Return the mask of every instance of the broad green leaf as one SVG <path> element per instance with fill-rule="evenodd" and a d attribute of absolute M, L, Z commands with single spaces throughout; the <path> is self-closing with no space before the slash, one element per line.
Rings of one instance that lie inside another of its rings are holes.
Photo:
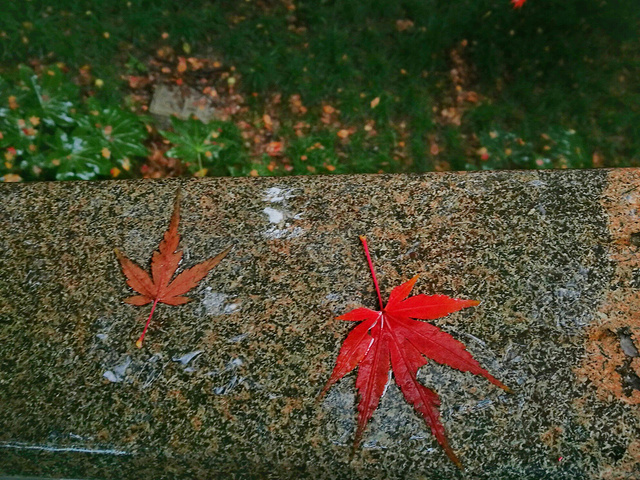
<path fill-rule="evenodd" d="M 57 167 L 55 178 L 58 180 L 92 180 L 109 174 L 109 170 L 111 166 L 110 161 L 102 156 L 99 146 L 85 138 L 58 130 L 55 135 L 51 151 L 48 156 L 49 163 Z"/>
<path fill-rule="evenodd" d="M 139 117 L 131 113 L 121 110 L 110 108 L 92 111 L 98 113 L 80 117 L 78 121 L 79 126 L 78 133 L 89 135 L 99 142 L 102 148 L 109 148 L 113 159 L 121 159 L 147 155 L 147 150 L 143 143 L 148 135 Z"/>

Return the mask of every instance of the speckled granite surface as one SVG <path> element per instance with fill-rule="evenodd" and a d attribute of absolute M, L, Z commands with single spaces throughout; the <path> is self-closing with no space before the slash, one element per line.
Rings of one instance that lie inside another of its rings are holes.
<path fill-rule="evenodd" d="M 640 170 L 584 171 L 239 179 L 223 179 L 0 185 L 0 475 L 111 479 L 309 478 L 510 479 L 640 479 L 640 370 L 639 343 L 640 241 Z M 443 418 L 452 446 L 467 468 L 458 473 L 394 384 L 389 387 L 366 432 L 363 447 L 349 460 L 356 415 L 353 373 L 344 379 L 318 404 L 315 399 L 331 371 L 342 341 L 352 325 L 332 318 L 358 305 L 376 308 L 376 297 L 357 235 L 367 234 L 384 296 L 398 283 L 421 272 L 415 293 L 440 293 L 483 301 L 481 305 L 433 322 L 465 343 L 482 365 L 516 391 L 510 396 L 479 378 L 431 363 L 419 375 L 441 395 Z M 121 303 L 129 292 L 112 249 L 116 247 L 145 267 L 167 226 L 176 188 L 183 187 L 181 232 L 186 266 L 202 261 L 232 243 L 236 247 L 190 295 L 195 301 L 179 308 L 160 304 L 142 350 L 134 346 L 149 309 Z"/>

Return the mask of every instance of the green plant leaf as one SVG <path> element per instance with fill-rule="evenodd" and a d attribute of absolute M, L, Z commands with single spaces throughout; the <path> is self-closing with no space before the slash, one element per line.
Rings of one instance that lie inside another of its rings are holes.
<path fill-rule="evenodd" d="M 124 158 L 147 155 L 147 151 L 143 143 L 148 135 L 140 119 L 137 115 L 121 110 L 113 108 L 107 108 L 100 110 L 92 109 L 92 114 L 80 118 L 78 122 L 79 127 L 78 134 L 85 134 L 93 136 L 100 144 L 102 148 L 107 148 L 111 151 L 112 157 L 118 160 Z M 90 103 L 89 108 L 96 107 Z"/>
<path fill-rule="evenodd" d="M 214 121 L 206 124 L 196 119 L 181 120 L 172 116 L 171 121 L 173 131 L 159 131 L 163 136 L 173 144 L 172 148 L 166 152 L 166 156 L 181 159 L 192 173 L 200 172 L 206 169 L 209 174 L 232 174 L 238 171 L 238 163 L 242 164 L 246 154 L 242 149 L 242 138 L 236 126 L 228 122 Z"/>
<path fill-rule="evenodd" d="M 74 117 L 76 111 L 72 99 L 76 99 L 79 94 L 77 87 L 64 76 L 57 67 L 48 68 L 41 79 L 28 67 L 20 65 L 19 72 L 21 81 L 26 88 L 26 94 L 18 100 L 24 102 L 23 109 L 27 114 L 39 117 L 44 124 L 50 127 L 70 127 L 76 124 Z"/>
<path fill-rule="evenodd" d="M 82 132 L 74 132 L 74 134 L 69 134 L 59 129 L 54 136 L 51 150 L 48 155 L 48 159 L 51 164 L 57 167 L 55 178 L 58 180 L 91 180 L 96 179 L 102 176 L 107 176 L 111 165 L 108 159 L 101 155 L 101 150 L 98 142 L 91 141 L 86 137 L 76 134 Z"/>

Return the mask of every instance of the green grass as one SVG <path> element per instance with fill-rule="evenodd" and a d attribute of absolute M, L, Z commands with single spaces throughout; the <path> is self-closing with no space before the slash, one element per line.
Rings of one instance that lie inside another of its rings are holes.
<path fill-rule="evenodd" d="M 17 63 L 37 59 L 45 63 L 64 62 L 73 72 L 86 64 L 106 85 L 96 93 L 102 101 L 122 104 L 126 89 L 121 74 L 144 72 L 145 61 L 161 45 L 170 45 L 177 51 L 196 56 L 213 54 L 238 70 L 240 91 L 259 94 L 252 104 L 258 118 L 272 93 L 282 93 L 281 128 L 275 135 L 285 143 L 289 168 L 268 170 L 269 158 L 256 157 L 242 173 L 327 173 L 326 164 L 336 173 L 380 171 L 426 171 L 435 169 L 590 167 L 595 152 L 605 166 L 639 166 L 640 162 L 640 9 L 631 1 L 529 0 L 521 10 L 513 10 L 508 0 L 408 0 L 391 2 L 331 0 L 294 2 L 295 10 L 278 1 L 115 1 L 111 2 L 59 0 L 55 2 L 32 1 L 6 2 L 0 21 L 0 61 L 7 72 Z M 460 125 L 444 123 L 437 112 L 450 105 L 455 93 L 450 78 L 452 49 L 457 49 L 467 69 L 464 88 L 481 94 L 479 103 L 466 104 Z M 357 129 L 345 143 L 336 137 L 337 127 L 320 123 L 322 104 L 329 104 L 340 110 L 339 120 L 344 126 Z M 298 93 L 309 112 L 296 118 L 286 110 L 286 98 Z M 303 138 L 296 136 L 293 125 L 301 119 L 312 126 Z M 396 20 L 412 20 L 413 27 L 399 32 Z M 376 136 L 367 135 L 362 127 L 374 120 Z M 437 156 L 429 152 L 433 142 L 440 148 Z M 378 96 L 381 100 L 374 110 L 369 103 Z M 325 148 L 307 150 L 318 142 Z"/>

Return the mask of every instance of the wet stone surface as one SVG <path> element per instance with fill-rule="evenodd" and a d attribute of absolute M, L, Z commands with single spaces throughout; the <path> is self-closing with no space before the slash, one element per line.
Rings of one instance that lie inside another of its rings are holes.
<path fill-rule="evenodd" d="M 119 479 L 293 478 L 530 479 L 640 479 L 639 338 L 638 252 L 640 171 L 585 171 L 238 179 L 219 179 L 0 185 L 0 475 Z M 462 474 L 451 463 L 395 385 L 390 383 L 354 457 L 349 459 L 356 419 L 355 374 L 348 375 L 319 402 L 315 400 L 331 372 L 341 344 L 352 325 L 333 318 L 359 305 L 377 309 L 375 292 L 357 236 L 367 234 L 383 293 L 416 274 L 422 274 L 413 292 L 482 300 L 481 305 L 432 322 L 464 343 L 481 364 L 516 392 L 510 396 L 484 379 L 429 362 L 418 377 L 441 395 L 443 420 L 452 446 L 467 469 Z M 150 309 L 122 303 L 130 293 L 113 252 L 115 247 L 146 268 L 168 224 L 175 191 L 183 188 L 181 231 L 185 269 L 234 244 L 234 249 L 190 294 L 194 301 L 184 306 L 159 305 L 142 350 L 134 346 Z"/>

